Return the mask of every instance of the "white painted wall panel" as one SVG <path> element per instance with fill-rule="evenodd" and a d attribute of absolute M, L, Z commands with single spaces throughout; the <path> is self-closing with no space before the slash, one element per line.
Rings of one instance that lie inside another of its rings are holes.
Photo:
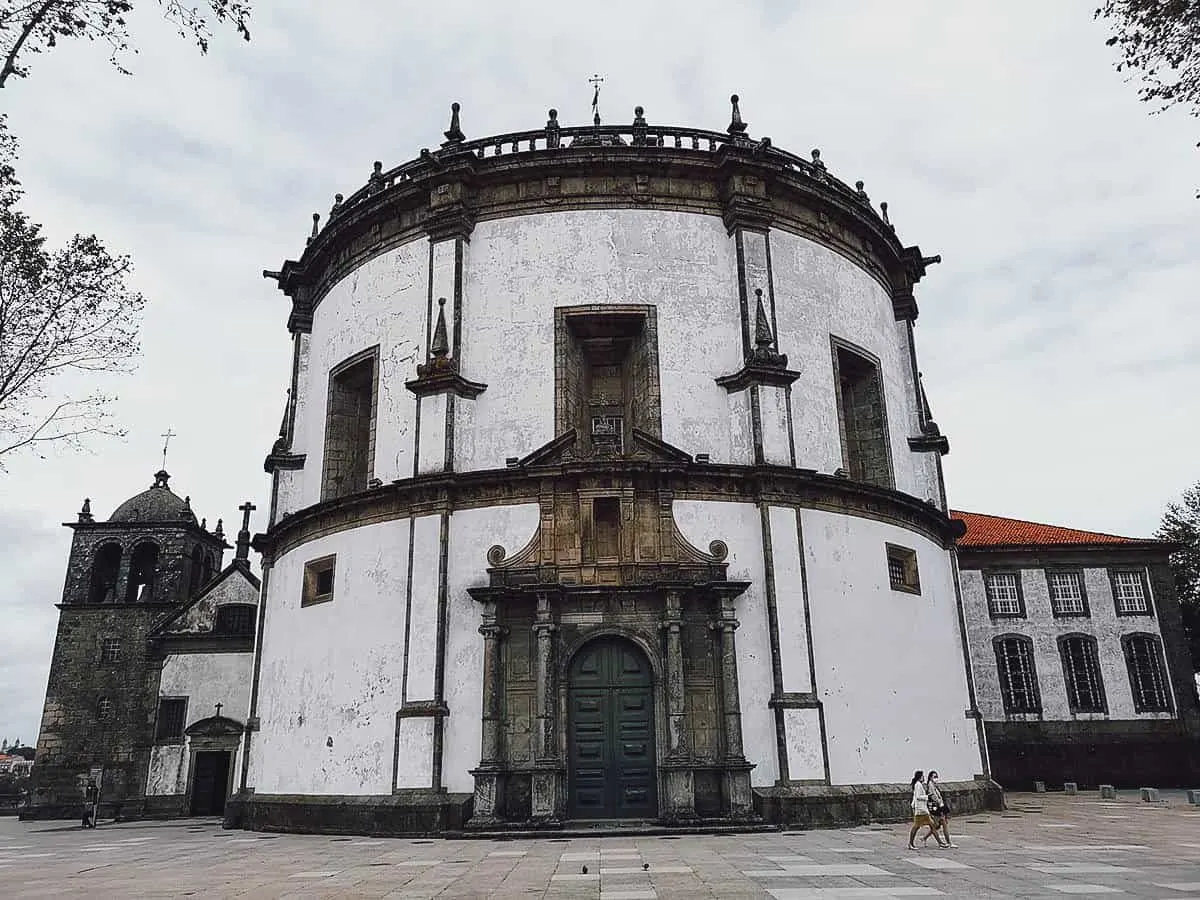
<path fill-rule="evenodd" d="M 645 304 L 657 306 L 664 439 L 690 452 L 709 452 L 715 461 L 728 461 L 732 455 L 728 400 L 713 379 L 737 371 L 742 361 L 734 248 L 719 218 L 685 213 L 648 210 L 590 210 L 531 215 L 478 223 L 472 235 L 469 274 L 465 290 L 469 340 L 464 340 L 462 364 L 464 376 L 488 382 L 488 389 L 476 401 L 474 447 L 462 446 L 460 459 L 463 470 L 503 467 L 506 456 L 522 456 L 553 438 L 553 309 L 558 306 L 594 304 Z"/>
<path fill-rule="evenodd" d="M 763 585 L 765 574 L 760 515 L 755 504 L 730 502 L 675 501 L 673 505 L 675 518 L 684 537 L 696 547 L 706 548 L 713 539 L 724 540 L 729 548 L 727 578 L 736 581 L 749 581 L 752 585 L 734 602 L 740 626 L 735 633 L 745 758 L 756 765 L 751 775 L 753 786 L 773 785 L 779 776 L 773 712 L 768 705 L 772 690 L 770 642 Z"/>
<path fill-rule="evenodd" d="M 528 543 L 538 527 L 539 509 L 536 503 L 516 506 L 457 511 L 451 518 L 448 569 L 449 625 L 447 644 L 445 698 L 451 714 L 446 720 L 443 763 L 443 783 L 449 791 L 470 792 L 474 790 L 474 780 L 468 771 L 478 766 L 481 746 L 483 639 L 478 630 L 481 623 L 481 605 L 466 592 L 468 588 L 486 586 L 488 582 L 486 552 L 493 544 L 500 544 L 511 555 Z"/>
<path fill-rule="evenodd" d="M 842 784 L 904 781 L 913 769 L 935 767 L 947 781 L 969 779 L 982 769 L 974 722 L 964 716 L 968 705 L 966 666 L 957 623 L 956 601 L 949 553 L 919 535 L 876 521 L 805 509 L 802 514 L 818 691 L 824 705 L 832 783 Z M 920 596 L 890 589 L 885 546 L 889 541 L 917 552 L 921 589 Z"/>
<path fill-rule="evenodd" d="M 445 468 L 446 444 L 446 414 L 448 394 L 442 393 L 422 397 L 419 401 L 421 405 L 419 454 L 418 474 L 426 474 L 442 472 Z"/>
<path fill-rule="evenodd" d="M 386 482 L 413 475 L 413 426 L 416 399 L 403 385 L 415 376 L 417 363 L 424 361 L 428 290 L 428 241 L 418 240 L 371 259 L 337 283 L 316 308 L 305 368 L 293 451 L 307 454 L 300 504 L 306 506 L 319 501 L 329 371 L 342 361 L 375 344 L 381 345 L 374 467 L 374 476 Z"/>
<path fill-rule="evenodd" d="M 435 670 L 437 655 L 437 625 L 441 523 L 441 515 L 417 517 L 413 522 L 413 548 L 411 618 L 407 667 L 407 702 L 432 700 L 434 696 Z M 404 556 L 398 561 L 393 561 L 393 565 L 403 565 Z"/>
<path fill-rule="evenodd" d="M 764 457 L 765 462 L 772 465 L 787 466 L 792 465 L 790 438 L 788 430 L 788 406 L 787 393 L 784 388 L 764 385 L 759 387 L 760 411 Z"/>
<path fill-rule="evenodd" d="M 262 649 L 259 709 L 261 727 L 252 740 L 249 783 L 260 793 L 345 794 L 388 794 L 392 784 L 395 714 L 400 707 L 404 640 L 404 610 L 409 521 L 405 519 L 363 527 L 320 538 L 280 557 L 270 574 L 267 620 Z M 336 552 L 335 600 L 305 608 L 300 607 L 304 562 Z"/>
<path fill-rule="evenodd" d="M 830 341 L 831 333 L 876 354 L 881 363 L 896 488 L 923 498 L 927 488 L 918 481 L 912 452 L 907 445 L 907 437 L 917 433 L 915 397 L 904 323 L 895 321 L 891 300 L 880 284 L 852 263 L 829 249 L 794 235 L 773 230 L 771 240 L 779 350 L 789 356 L 789 367 L 803 373 L 793 385 L 793 422 L 798 466 L 828 473 L 843 466 Z"/>
<path fill-rule="evenodd" d="M 821 744 L 819 713 L 817 709 L 784 709 L 784 719 L 790 779 L 794 781 L 825 781 L 824 760 Z"/>
<path fill-rule="evenodd" d="M 801 566 L 800 547 L 796 509 L 770 506 L 769 511 L 777 612 L 779 625 L 783 691 L 791 693 L 807 693 L 813 691 L 808 647 Z"/>

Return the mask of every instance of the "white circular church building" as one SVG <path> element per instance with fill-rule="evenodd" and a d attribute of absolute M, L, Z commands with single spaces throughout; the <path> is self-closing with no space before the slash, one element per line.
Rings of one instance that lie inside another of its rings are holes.
<path fill-rule="evenodd" d="M 545 128 L 467 141 L 455 105 L 445 144 L 387 172 L 379 163 L 366 186 L 336 203 L 299 258 L 270 273 L 290 299 L 294 361 L 284 426 L 265 466 L 273 475 L 270 527 L 255 543 L 263 555 L 263 599 L 243 768 L 227 824 L 253 828 L 379 833 L 558 827 L 605 818 L 671 826 L 767 823 L 818 824 L 908 815 L 908 779 L 915 768 L 938 768 L 960 811 L 994 803 L 969 672 L 953 549 L 962 525 L 948 518 L 939 457 L 948 449 L 924 402 L 913 342 L 914 286 L 933 260 L 904 245 L 864 192 L 829 175 L 817 152 L 803 159 L 750 136 L 735 99 L 726 132 L 650 125 L 638 109 L 631 126 L 560 127 L 553 109 Z"/>

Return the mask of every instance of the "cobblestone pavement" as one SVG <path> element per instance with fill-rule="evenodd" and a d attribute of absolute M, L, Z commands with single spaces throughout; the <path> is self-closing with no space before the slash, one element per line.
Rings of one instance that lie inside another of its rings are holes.
<path fill-rule="evenodd" d="M 1106 803 L 1093 794 L 1070 797 L 1059 794 L 1009 794 L 1007 811 L 954 819 L 951 831 L 959 849 L 906 849 L 907 825 L 869 825 L 856 828 L 741 835 L 546 839 L 520 841 L 377 839 L 223 831 L 215 820 L 105 824 L 87 832 L 63 822 L 21 823 L 11 818 L 0 819 L 0 896 L 7 897 L 316 897 L 460 898 L 519 897 L 625 900 L 775 897 L 779 900 L 876 897 L 1043 898 L 1082 894 L 1113 894 L 1181 900 L 1200 897 L 1200 809 L 1173 792 L 1157 804 L 1141 803 L 1133 793 Z"/>

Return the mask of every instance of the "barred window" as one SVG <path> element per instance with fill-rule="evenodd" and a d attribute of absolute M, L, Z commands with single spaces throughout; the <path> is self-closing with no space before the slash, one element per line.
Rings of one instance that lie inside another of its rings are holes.
<path fill-rule="evenodd" d="M 251 636 L 254 632 L 256 607 L 250 604 L 229 604 L 217 608 L 214 625 L 214 633 L 224 635 Z"/>
<path fill-rule="evenodd" d="M 158 742 L 177 741 L 183 738 L 186 715 L 187 698 L 161 698 L 159 705 L 155 737 Z"/>
<path fill-rule="evenodd" d="M 1032 640 L 1026 637 L 1018 636 L 1003 636 L 995 639 L 995 648 L 999 678 L 1005 713 L 1040 713 L 1041 707 Z"/>
<path fill-rule="evenodd" d="M 1171 706 L 1161 645 L 1156 635 L 1134 634 L 1122 638 L 1136 712 L 1170 712 Z"/>
<path fill-rule="evenodd" d="M 106 721 L 112 717 L 113 708 L 113 704 L 110 698 L 106 696 L 102 696 L 98 698 L 96 709 L 97 718 L 102 721 Z"/>
<path fill-rule="evenodd" d="M 101 643 L 100 662 L 104 664 L 116 663 L 120 661 L 121 649 L 121 643 L 119 639 L 113 638 L 104 638 Z"/>
<path fill-rule="evenodd" d="M 985 588 L 989 610 L 991 616 L 1023 617 L 1024 612 L 1020 588 L 1019 574 L 1014 572 L 990 573 L 985 575 Z"/>
<path fill-rule="evenodd" d="M 1047 578 L 1052 610 L 1055 616 L 1082 616 L 1088 614 L 1081 572 L 1063 571 L 1061 572 L 1047 572 Z"/>
<path fill-rule="evenodd" d="M 1103 713 L 1107 711 L 1106 701 L 1095 639 L 1084 635 L 1070 635 L 1059 638 L 1059 643 L 1070 708 L 1073 713 Z"/>
<path fill-rule="evenodd" d="M 1146 614 L 1150 612 L 1144 576 L 1143 572 L 1137 570 L 1113 571 L 1113 590 L 1117 614 L 1124 615 Z"/>

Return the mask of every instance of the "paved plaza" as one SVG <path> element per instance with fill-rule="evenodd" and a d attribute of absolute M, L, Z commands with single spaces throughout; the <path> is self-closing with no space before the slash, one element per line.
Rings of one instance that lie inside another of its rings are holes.
<path fill-rule="evenodd" d="M 775 897 L 779 900 L 877 897 L 1044 898 L 1095 894 L 1161 898 L 1200 898 L 1200 810 L 1172 791 L 1158 804 L 1141 803 L 1133 792 L 1103 802 L 1095 795 L 1009 794 L 1007 810 L 954 820 L 951 832 L 960 849 L 910 851 L 905 848 L 907 825 L 869 825 L 858 828 L 735 835 L 545 839 L 519 841 L 361 838 L 223 831 L 215 820 L 104 824 L 88 832 L 64 822 L 26 822 L 0 818 L 0 897 L 322 897 L 455 898 L 520 897 L 625 900 Z"/>

